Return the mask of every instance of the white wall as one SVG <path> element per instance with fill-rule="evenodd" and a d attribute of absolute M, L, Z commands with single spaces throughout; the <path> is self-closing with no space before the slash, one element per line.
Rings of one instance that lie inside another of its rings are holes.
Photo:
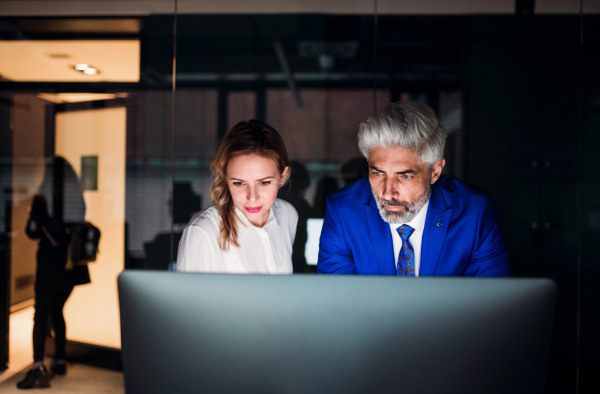
<path fill-rule="evenodd" d="M 59 113 L 56 116 L 56 155 L 61 156 L 70 162 L 77 175 L 81 175 L 81 156 L 98 155 L 98 191 L 83 191 L 87 209 L 86 220 L 91 222 L 101 230 L 98 260 L 89 265 L 92 284 L 76 286 L 66 305 L 65 314 L 67 325 L 67 339 L 113 348 L 120 348 L 120 330 L 117 287 L 117 277 L 124 267 L 125 180 L 126 108 L 110 108 Z"/>

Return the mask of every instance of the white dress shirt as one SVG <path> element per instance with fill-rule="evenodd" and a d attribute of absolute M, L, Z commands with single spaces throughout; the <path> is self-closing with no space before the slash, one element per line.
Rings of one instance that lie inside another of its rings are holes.
<path fill-rule="evenodd" d="M 413 228 L 415 230 L 408 239 L 413 248 L 415 259 L 415 276 L 419 277 L 421 251 L 422 249 L 422 240 L 425 224 L 429 202 L 429 199 L 417 215 L 410 221 L 406 223 L 396 224 L 389 224 L 391 230 L 393 242 L 394 254 L 396 269 L 397 270 L 398 259 L 402 245 L 402 240 L 397 230 L 401 226 L 405 224 Z"/>
<path fill-rule="evenodd" d="M 184 231 L 179 245 L 176 270 L 182 272 L 226 273 L 245 274 L 292 274 L 293 270 L 291 257 L 298 219 L 298 214 L 292 205 L 277 198 L 269 213 L 269 217 L 264 227 L 256 227 L 236 208 L 239 247 L 230 244 L 228 251 L 222 251 L 218 244 L 221 220 L 216 208 L 213 206 L 195 215 Z"/>

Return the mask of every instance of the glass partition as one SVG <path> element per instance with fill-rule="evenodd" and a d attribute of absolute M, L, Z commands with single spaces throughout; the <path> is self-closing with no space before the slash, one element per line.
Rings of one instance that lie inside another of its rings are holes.
<path fill-rule="evenodd" d="M 553 277 L 559 289 L 546 392 L 595 392 L 598 386 L 593 377 L 598 364 L 597 271 L 596 254 L 600 215 L 596 195 L 599 187 L 595 158 L 600 105 L 598 63 L 594 55 L 600 36 L 597 5 L 585 0 L 578 4 L 550 2 L 356 2 L 345 5 L 330 0 L 317 3 L 248 1 L 216 2 L 179 2 L 175 0 L 141 8 L 140 2 L 120 2 L 123 8 L 100 8 L 96 2 L 53 15 L 52 4 L 0 12 L 0 180 L 2 184 L 0 219 L 0 279 L 8 295 L 0 322 L 6 328 L 8 314 L 33 304 L 37 243 L 24 233 L 35 195 L 45 195 L 50 215 L 67 223 L 90 222 L 101 231 L 97 261 L 88 263 L 92 283 L 76 286 L 65 308 L 70 341 L 119 350 L 120 346 L 115 278 L 122 269 L 172 270 L 182 231 L 194 214 L 210 206 L 210 163 L 224 134 L 240 120 L 259 119 L 270 124 L 281 133 L 292 161 L 291 183 L 279 193 L 296 208 L 300 218 L 293 254 L 294 273 L 315 274 L 326 197 L 368 174 L 367 162 L 356 147 L 357 125 L 392 101 L 420 100 L 434 108 L 448 133 L 445 172 L 494 194 L 511 260 L 511 277 Z"/>
<path fill-rule="evenodd" d="M 189 218 L 197 211 L 198 198 L 203 209 L 211 205 L 209 194 L 210 181 L 209 164 L 216 151 L 219 140 L 237 122 L 254 118 L 270 123 L 282 135 L 292 162 L 292 176 L 290 186 L 281 190 L 280 197 L 290 201 L 299 213 L 300 221 L 293 255 L 294 271 L 298 273 L 314 273 L 317 260 L 318 240 L 327 196 L 366 174 L 366 160 L 360 155 L 355 140 L 357 126 L 373 112 L 376 100 L 380 106 L 390 103 L 390 89 L 373 90 L 374 42 L 374 19 L 371 15 L 275 14 L 249 13 L 245 15 L 227 15 L 186 14 L 178 16 L 177 43 L 177 99 L 183 103 L 177 106 L 176 124 L 189 124 L 176 130 L 176 186 L 180 188 L 182 199 L 192 204 L 176 223 L 176 242 Z M 210 105 L 203 105 L 202 122 L 190 122 L 193 113 L 198 114 L 198 101 L 180 98 L 197 96 L 209 97 Z M 185 166 L 192 159 L 196 166 Z"/>
<path fill-rule="evenodd" d="M 99 240 L 87 237 L 85 245 L 94 255 L 91 262 L 81 265 L 76 261 L 67 263 L 66 286 L 75 285 L 64 310 L 70 343 L 82 343 L 109 349 L 120 349 L 120 337 L 116 278 L 123 269 L 150 266 L 144 249 L 162 234 L 170 231 L 171 153 L 169 148 L 171 129 L 171 90 L 173 42 L 173 15 L 129 16 L 93 16 L 83 15 L 51 16 L 35 13 L 34 17 L 6 16 L 0 17 L 0 94 L 2 102 L 1 130 L 2 140 L 2 230 L 9 297 L 4 305 L 11 313 L 32 306 L 34 295 L 56 285 L 57 278 L 44 267 L 54 263 L 43 260 L 47 252 L 29 233 L 34 222 L 34 201 L 46 201 L 44 209 L 51 221 L 60 223 L 74 240 L 86 222 L 99 231 Z"/>
<path fill-rule="evenodd" d="M 578 292 L 578 322 L 577 329 L 579 337 L 577 354 L 578 358 L 579 372 L 578 388 L 581 393 L 591 393 L 600 390 L 600 384 L 594 375 L 600 365 L 600 342 L 596 334 L 600 328 L 600 320 L 597 312 L 600 299 L 598 288 L 600 284 L 600 266 L 598 261 L 600 226 L 600 207 L 598 195 L 600 191 L 600 165 L 597 159 L 597 152 L 600 146 L 600 63 L 594 53 L 600 42 L 600 9 L 597 3 L 584 0 L 581 5 L 583 10 L 580 22 L 582 26 L 580 61 L 581 70 L 578 79 L 580 90 L 578 109 L 580 114 L 579 125 L 582 135 L 578 148 L 579 156 L 577 162 L 579 176 L 581 180 L 579 192 L 580 202 L 578 267 L 579 271 Z"/>

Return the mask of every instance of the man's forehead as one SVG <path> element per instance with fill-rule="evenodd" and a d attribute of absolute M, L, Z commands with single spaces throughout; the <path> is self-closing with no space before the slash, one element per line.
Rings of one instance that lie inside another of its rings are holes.
<path fill-rule="evenodd" d="M 416 152 L 400 147 L 385 147 L 382 146 L 371 149 L 369 156 L 369 166 L 391 166 L 412 167 L 419 168 L 427 164 L 420 161 Z"/>

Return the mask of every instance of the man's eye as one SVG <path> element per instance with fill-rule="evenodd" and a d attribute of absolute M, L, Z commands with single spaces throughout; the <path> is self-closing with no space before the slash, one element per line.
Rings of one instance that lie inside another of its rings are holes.
<path fill-rule="evenodd" d="M 402 177 L 407 180 L 412 178 L 412 176 L 410 175 L 403 174 Z"/>
<path fill-rule="evenodd" d="M 378 171 L 374 171 L 372 174 L 376 175 L 374 176 L 379 176 L 383 174 L 383 173 Z"/>
<path fill-rule="evenodd" d="M 261 181 L 261 185 L 265 186 L 271 184 L 272 181 Z"/>

